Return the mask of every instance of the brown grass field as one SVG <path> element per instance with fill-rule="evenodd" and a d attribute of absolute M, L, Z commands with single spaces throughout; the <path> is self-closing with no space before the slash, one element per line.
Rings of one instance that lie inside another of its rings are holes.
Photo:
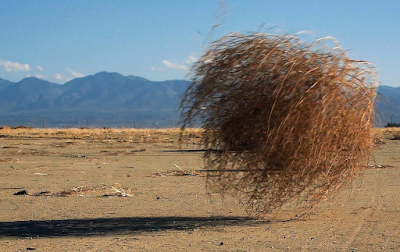
<path fill-rule="evenodd" d="M 400 129 L 373 129 L 375 136 L 375 145 L 372 157 L 360 176 L 333 199 L 322 203 L 314 213 L 302 219 L 287 219 L 291 212 L 286 208 L 276 214 L 259 219 L 247 215 L 245 206 L 241 206 L 235 198 L 211 193 L 206 189 L 202 146 L 200 142 L 202 130 L 196 129 L 187 129 L 179 143 L 179 129 L 31 129 L 24 128 L 14 129 L 4 127 L 0 133 L 0 251 L 251 251 L 357 251 L 400 250 L 400 141 Z"/>

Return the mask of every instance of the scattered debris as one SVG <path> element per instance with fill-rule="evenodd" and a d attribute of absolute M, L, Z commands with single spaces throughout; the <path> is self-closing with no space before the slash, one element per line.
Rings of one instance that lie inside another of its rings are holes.
<path fill-rule="evenodd" d="M 101 153 L 108 155 L 115 156 L 120 155 L 118 156 L 123 155 L 133 155 L 140 152 L 144 152 L 147 150 L 143 148 L 142 149 L 136 150 L 132 150 L 116 151 L 104 150 L 100 150 L 100 154 Z"/>
<path fill-rule="evenodd" d="M 152 176 L 196 176 L 200 174 L 196 171 L 191 170 L 193 171 L 185 170 L 181 169 L 178 165 L 174 163 L 173 165 L 177 168 L 178 168 L 178 170 L 166 171 L 162 170 L 156 173 L 152 174 Z"/>
<path fill-rule="evenodd" d="M 128 197 L 132 196 L 132 195 L 128 193 L 121 187 L 118 189 L 113 186 L 110 186 L 110 187 L 115 193 L 111 195 L 107 194 L 103 195 L 104 196 L 115 196 Z"/>
<path fill-rule="evenodd" d="M 176 164 L 174 164 L 175 167 L 182 171 L 182 169 Z"/>
<path fill-rule="evenodd" d="M 30 194 L 25 190 L 20 191 L 13 194 L 16 195 L 42 196 L 57 197 L 63 197 L 74 196 L 85 197 L 83 196 L 90 197 L 129 197 L 133 196 L 131 193 L 130 189 L 125 188 L 119 185 L 110 186 L 104 185 L 99 186 L 91 186 L 93 187 L 83 186 L 75 187 L 71 189 L 58 192 L 43 191 L 39 192 L 35 192 Z"/>
<path fill-rule="evenodd" d="M 0 162 L 13 162 L 13 159 L 11 158 L 0 158 Z"/>
<path fill-rule="evenodd" d="M 142 148 L 138 150 L 133 150 L 130 152 L 145 152 L 148 150 L 146 148 Z"/>
<path fill-rule="evenodd" d="M 34 175 L 45 176 L 49 175 L 48 174 L 44 173 L 34 173 Z"/>
<path fill-rule="evenodd" d="M 395 166 L 390 165 L 379 165 L 375 164 L 377 165 L 370 165 L 367 167 L 372 168 L 391 168 Z"/>
<path fill-rule="evenodd" d="M 121 187 L 122 186 L 109 186 L 104 185 L 100 186 L 95 186 L 91 187 L 83 186 L 76 187 L 69 190 L 65 190 L 58 193 L 55 193 L 51 195 L 53 196 L 59 196 L 63 197 L 70 196 L 78 196 L 99 197 L 128 197 L 132 196 L 129 189 Z"/>
<path fill-rule="evenodd" d="M 5 188 L 0 188 L 0 190 L 12 190 L 21 189 L 25 189 L 25 187 L 3 187 Z"/>
<path fill-rule="evenodd" d="M 51 196 L 51 192 L 49 191 L 43 191 L 41 192 L 35 193 L 30 196 Z"/>
<path fill-rule="evenodd" d="M 195 171 L 176 170 L 175 170 L 171 171 L 162 171 L 152 174 L 152 176 L 195 176 L 199 175 L 199 173 Z"/>
<path fill-rule="evenodd" d="M 26 190 L 22 190 L 20 191 L 19 191 L 13 194 L 14 195 L 28 195 L 27 191 Z"/>

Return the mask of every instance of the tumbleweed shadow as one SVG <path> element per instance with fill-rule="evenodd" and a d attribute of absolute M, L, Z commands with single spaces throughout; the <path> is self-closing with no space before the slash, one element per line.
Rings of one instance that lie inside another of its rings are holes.
<path fill-rule="evenodd" d="M 261 222 L 249 217 L 220 217 L 135 217 L 113 218 L 74 219 L 59 220 L 29 221 L 0 222 L 0 238 L 7 237 L 51 237 L 74 236 L 93 236 L 112 235 L 119 234 L 119 235 L 143 232 L 154 232 L 168 230 L 193 230 L 198 228 L 207 227 L 240 226 L 257 225 L 266 222 Z"/>

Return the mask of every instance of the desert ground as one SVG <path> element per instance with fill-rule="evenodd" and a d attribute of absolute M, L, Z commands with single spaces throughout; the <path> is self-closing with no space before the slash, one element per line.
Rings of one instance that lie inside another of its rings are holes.
<path fill-rule="evenodd" d="M 288 219 L 286 211 L 260 219 L 248 215 L 245 206 L 240 205 L 234 197 L 222 197 L 207 190 L 202 155 L 200 141 L 201 131 L 195 129 L 187 131 L 179 144 L 179 129 L 148 130 L 118 129 L 12 129 L 6 127 L 0 130 L 0 251 L 243 251 L 361 251 L 400 250 L 400 141 L 394 139 L 400 135 L 391 129 L 374 129 L 376 136 L 376 146 L 371 159 L 360 176 L 333 199 L 323 202 L 313 214 L 301 219 Z"/>

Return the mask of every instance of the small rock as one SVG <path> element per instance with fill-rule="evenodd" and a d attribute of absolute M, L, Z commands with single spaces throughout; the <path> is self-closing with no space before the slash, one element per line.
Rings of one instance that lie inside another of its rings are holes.
<path fill-rule="evenodd" d="M 225 244 L 223 243 L 222 241 L 220 244 L 221 246 Z"/>

